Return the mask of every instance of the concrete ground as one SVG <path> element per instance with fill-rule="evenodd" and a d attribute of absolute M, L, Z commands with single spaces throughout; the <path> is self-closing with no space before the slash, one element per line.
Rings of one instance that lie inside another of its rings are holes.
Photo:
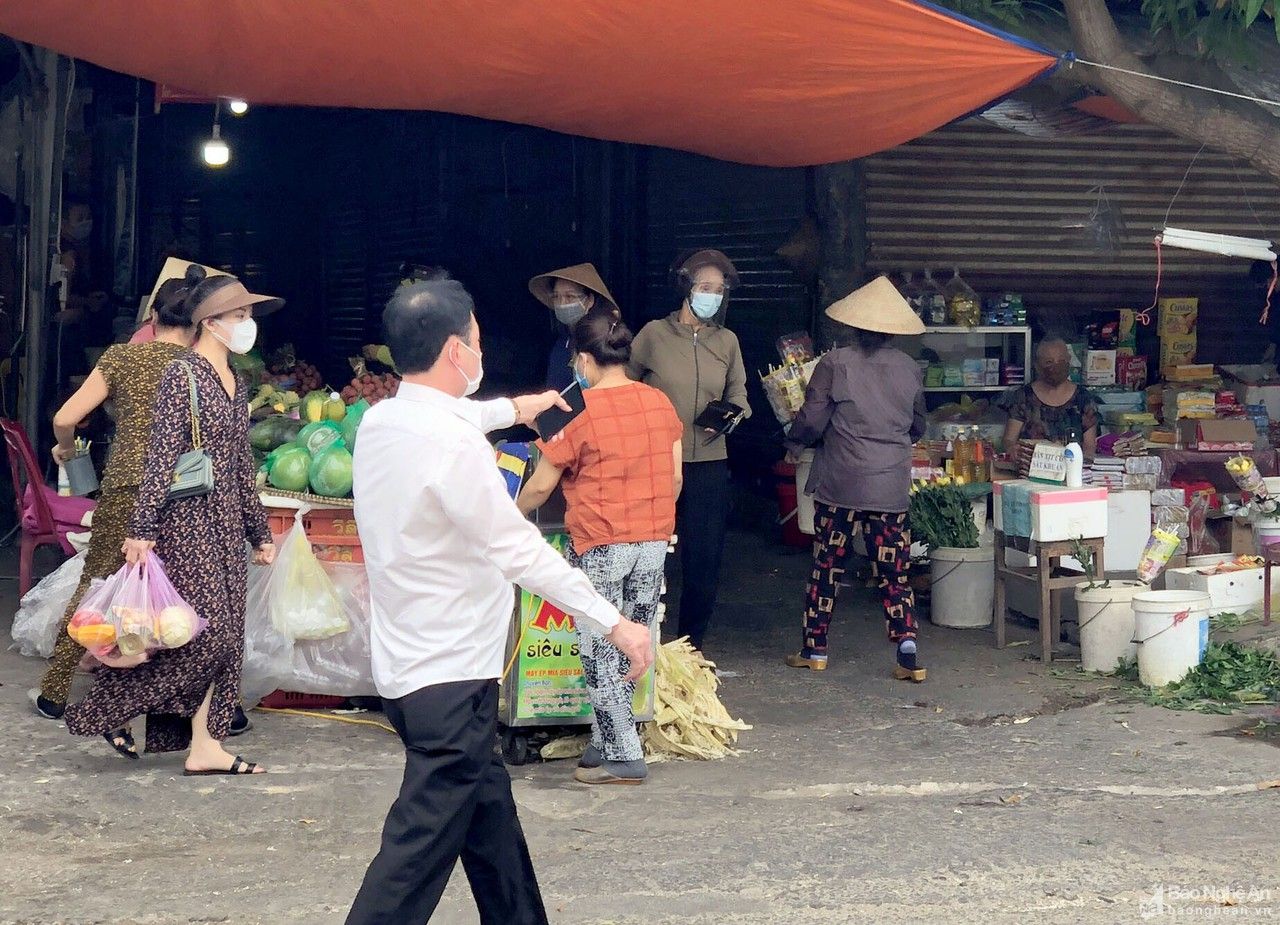
<path fill-rule="evenodd" d="M 957 923 L 1119 923 L 1170 917 L 1280 919 L 1280 790 L 1258 790 L 1258 783 L 1280 778 L 1280 751 L 1265 736 L 1240 734 L 1260 716 L 1206 717 L 1134 705 L 1109 683 L 1062 676 L 1029 659 L 1030 646 L 993 650 L 988 632 L 923 627 L 922 650 L 931 675 L 921 687 L 889 680 L 890 654 L 873 601 L 861 588 L 847 592 L 838 609 L 831 669 L 821 675 L 784 668 L 780 658 L 797 644 L 797 608 L 807 562 L 762 534 L 733 534 L 718 623 L 707 648 L 731 672 L 721 691 L 730 710 L 754 725 L 737 760 L 656 765 L 645 787 L 589 789 L 571 783 L 568 761 L 513 768 L 514 788 L 553 923 Z M 197 781 L 181 778 L 179 756 L 125 763 L 99 741 L 71 739 L 60 725 L 33 716 L 25 700 L 43 665 L 8 652 L 0 660 L 0 923 L 340 923 L 378 843 L 381 822 L 398 786 L 402 758 L 395 738 L 377 729 L 257 713 L 253 731 L 234 747 L 273 771 L 257 779 Z M 433 921 L 454 925 L 479 921 L 460 870 Z M 1030 630 L 1013 628 L 1013 639 L 1031 639 Z M 7 632 L 11 590 L 0 628 Z"/>

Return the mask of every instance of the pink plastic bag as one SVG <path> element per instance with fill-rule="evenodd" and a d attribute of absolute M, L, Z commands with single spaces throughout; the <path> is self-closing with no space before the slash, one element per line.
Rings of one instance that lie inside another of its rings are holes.
<path fill-rule="evenodd" d="M 100 585 L 91 589 L 77 609 L 68 626 L 68 634 L 83 646 L 94 659 L 110 667 L 129 668 L 146 661 L 148 654 L 158 649 L 181 647 L 205 629 L 207 623 L 178 594 L 165 574 L 161 560 L 152 552 L 141 566 L 126 565 Z"/>

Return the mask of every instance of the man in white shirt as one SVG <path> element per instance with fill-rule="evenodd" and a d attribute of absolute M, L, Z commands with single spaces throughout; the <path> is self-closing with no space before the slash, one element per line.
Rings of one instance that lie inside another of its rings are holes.
<path fill-rule="evenodd" d="M 512 581 L 543 597 L 574 617 L 599 628 L 629 659 L 628 680 L 641 676 L 654 660 L 649 630 L 626 619 L 521 516 L 508 494 L 483 430 L 524 417 L 528 410 L 501 401 L 484 403 L 468 400 L 483 376 L 479 333 L 471 298 L 456 280 L 421 282 L 398 289 L 384 312 L 385 338 L 403 378 L 397 396 L 370 408 L 362 422 L 354 476 L 355 509 L 371 590 L 373 675 L 388 717 L 406 745 L 406 767 L 401 791 L 386 820 L 380 852 L 371 864 L 349 916 L 347 925 L 418 925 L 429 919 L 460 856 L 485 925 L 542 925 L 547 919 L 503 762 L 495 752 L 498 688 L 514 601 Z"/>

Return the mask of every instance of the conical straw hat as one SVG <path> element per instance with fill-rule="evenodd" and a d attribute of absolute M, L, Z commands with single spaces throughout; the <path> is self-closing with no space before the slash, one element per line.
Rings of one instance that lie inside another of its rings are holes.
<path fill-rule="evenodd" d="M 827 316 L 840 323 L 865 330 L 893 335 L 916 335 L 924 333 L 925 325 L 887 277 L 881 276 L 825 309 Z"/>
<path fill-rule="evenodd" d="M 598 298 L 602 299 L 612 308 L 616 310 L 618 306 L 593 264 L 588 262 L 534 276 L 527 285 L 530 291 L 542 304 L 553 309 L 552 294 L 556 279 L 563 279 L 575 283 L 596 294 Z"/>

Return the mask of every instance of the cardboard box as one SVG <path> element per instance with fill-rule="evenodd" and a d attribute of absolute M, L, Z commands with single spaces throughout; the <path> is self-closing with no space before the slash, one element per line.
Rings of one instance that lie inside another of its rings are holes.
<path fill-rule="evenodd" d="M 1146 357 L 1131 355 L 1122 355 L 1118 349 L 1116 364 L 1116 384 L 1128 389 L 1138 391 L 1146 388 L 1148 377 L 1148 361 Z"/>
<path fill-rule="evenodd" d="M 1280 420 L 1280 379 L 1275 366 L 1263 364 L 1257 365 L 1240 365 L 1224 366 L 1223 371 L 1227 376 L 1242 385 L 1236 388 L 1239 397 L 1245 405 L 1265 405 L 1270 420 L 1275 421 Z"/>
<path fill-rule="evenodd" d="M 1233 419 L 1229 420 L 1203 420 L 1180 421 L 1178 425 L 1184 447 L 1203 451 L 1232 452 L 1253 450 L 1257 439 L 1257 432 L 1251 421 L 1244 419 Z"/>
<path fill-rule="evenodd" d="M 998 358 L 988 358 L 986 361 L 986 372 L 985 377 L 987 386 L 996 386 L 1000 385 L 1001 369 L 1001 360 Z"/>
<path fill-rule="evenodd" d="M 1117 353 L 1121 356 L 1131 356 L 1136 354 L 1137 340 L 1137 311 L 1130 309 L 1121 309 L 1119 313 L 1119 326 L 1117 336 Z"/>
<path fill-rule="evenodd" d="M 1114 385 L 1116 381 L 1117 354 L 1115 350 L 1091 350 L 1086 353 L 1085 384 L 1091 386 L 1103 386 Z"/>
<path fill-rule="evenodd" d="M 1200 382 L 1214 378 L 1214 368 L 1212 364 L 1186 364 L 1163 368 L 1162 372 L 1166 379 L 1172 382 L 1180 382 L 1189 383 Z"/>
<path fill-rule="evenodd" d="M 1172 337 L 1194 336 L 1197 330 L 1198 312 L 1198 298 L 1183 298 L 1161 298 L 1158 303 L 1158 334 L 1162 340 Z"/>
<path fill-rule="evenodd" d="M 1180 336 L 1160 337 L 1160 366 L 1162 370 L 1176 366 L 1194 364 L 1197 350 L 1197 337 L 1193 334 Z"/>

